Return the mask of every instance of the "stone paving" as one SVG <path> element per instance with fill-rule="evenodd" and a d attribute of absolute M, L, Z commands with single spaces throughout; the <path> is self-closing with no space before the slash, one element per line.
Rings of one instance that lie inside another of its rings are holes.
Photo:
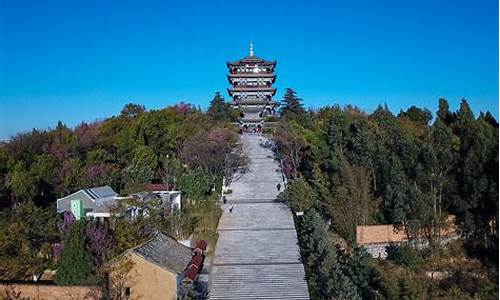
<path fill-rule="evenodd" d="M 272 151 L 263 145 L 269 142 L 263 136 L 255 134 L 246 134 L 240 137 L 246 153 L 250 160 L 248 170 L 243 174 L 238 174 L 230 186 L 233 193 L 226 195 L 227 202 L 223 207 L 223 212 L 218 228 L 219 238 L 215 250 L 211 268 L 209 294 L 210 299 L 309 299 L 308 289 L 297 243 L 297 237 L 291 212 L 286 205 L 275 201 L 278 194 L 276 186 L 279 182 L 283 186 L 282 177 L 278 163 L 274 160 Z M 233 205 L 233 212 L 228 211 Z"/>

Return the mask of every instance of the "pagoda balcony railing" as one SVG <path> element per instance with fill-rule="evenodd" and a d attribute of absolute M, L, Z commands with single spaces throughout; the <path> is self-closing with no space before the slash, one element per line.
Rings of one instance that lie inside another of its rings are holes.
<path fill-rule="evenodd" d="M 248 84 L 237 84 L 232 86 L 235 88 L 262 88 L 271 88 L 272 86 L 272 84 L 258 84 L 254 85 Z"/>

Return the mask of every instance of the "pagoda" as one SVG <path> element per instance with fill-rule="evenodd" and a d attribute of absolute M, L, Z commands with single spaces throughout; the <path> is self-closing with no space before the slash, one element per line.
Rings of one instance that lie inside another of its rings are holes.
<path fill-rule="evenodd" d="M 276 61 L 268 61 L 254 55 L 253 46 L 254 45 L 250 44 L 249 56 L 239 60 L 231 62 L 226 62 L 229 69 L 228 79 L 232 87 L 227 90 L 232 99 L 232 108 L 240 110 L 240 116 L 239 120 L 242 131 L 254 130 L 257 132 L 261 132 L 264 122 L 264 118 L 270 116 L 276 116 L 276 108 L 279 104 L 272 99 L 276 92 L 276 88 L 273 87 L 276 77 L 274 73 L 276 65 Z"/>

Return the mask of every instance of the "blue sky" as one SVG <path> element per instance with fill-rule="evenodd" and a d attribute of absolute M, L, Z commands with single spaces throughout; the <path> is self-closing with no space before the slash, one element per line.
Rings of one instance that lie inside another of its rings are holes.
<path fill-rule="evenodd" d="M 353 104 L 371 112 L 378 104 L 385 103 L 395 112 L 413 105 L 424 106 L 435 112 L 439 96 L 447 98 L 454 110 L 462 98 L 468 99 L 475 112 L 490 110 L 498 119 L 498 1 L 431 0 L 409 1 L 155 1 L 44 1 L 0 0 L 0 139 L 5 139 L 17 132 L 38 128 L 54 127 L 59 119 L 72 127 L 81 122 L 104 118 L 118 113 L 123 105 L 129 102 L 141 103 L 148 108 L 160 108 L 183 101 L 206 108 L 215 91 L 221 91 L 228 100 L 225 61 L 247 56 L 249 42 L 253 40 L 256 55 L 271 60 L 277 60 L 277 99 L 281 98 L 285 87 L 293 87 L 309 108 L 332 104 Z"/>

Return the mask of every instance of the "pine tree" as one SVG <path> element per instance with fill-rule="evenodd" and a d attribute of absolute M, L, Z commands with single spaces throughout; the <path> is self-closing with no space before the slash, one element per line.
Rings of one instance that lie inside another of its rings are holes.
<path fill-rule="evenodd" d="M 295 120 L 300 122 L 305 120 L 306 112 L 303 106 L 302 99 L 297 97 L 296 92 L 290 88 L 286 88 L 285 94 L 281 105 L 280 112 L 283 118 L 287 120 Z"/>
<path fill-rule="evenodd" d="M 371 257 L 369 253 L 362 247 L 355 247 L 350 256 L 347 260 L 345 264 L 345 273 L 349 278 L 354 285 L 358 287 L 361 295 L 364 299 L 372 299 L 375 292 L 370 285 L 374 273 L 370 264 Z"/>
<path fill-rule="evenodd" d="M 230 106 L 221 95 L 219 92 L 216 92 L 214 98 L 211 100 L 209 108 L 207 114 L 212 118 L 215 120 L 222 121 L 230 121 L 231 119 L 231 108 Z"/>
<path fill-rule="evenodd" d="M 286 188 L 278 197 L 280 200 L 285 201 L 294 212 L 302 212 L 314 205 L 314 192 L 308 183 L 302 178 L 299 178 L 292 181 Z"/>
<path fill-rule="evenodd" d="M 447 125 L 451 124 L 453 121 L 453 116 L 449 109 L 449 105 L 446 99 L 442 98 L 440 98 L 439 101 L 439 108 L 437 112 L 437 119 L 441 120 L 443 122 Z"/>
<path fill-rule="evenodd" d="M 317 299 L 360 299 L 357 288 L 345 274 L 335 248 L 333 247 L 330 239 L 327 225 L 319 214 L 315 209 L 310 209 L 305 214 L 303 219 L 299 224 L 299 241 L 302 257 L 306 270 L 306 274 L 308 281 L 312 298 Z"/>
<path fill-rule="evenodd" d="M 78 221 L 72 226 L 67 235 L 64 242 L 64 250 L 60 261 L 59 261 L 54 281 L 59 285 L 83 285 L 95 283 L 95 279 L 92 268 L 92 262 L 91 257 L 86 248 L 86 236 L 85 231 L 86 225 L 84 221 Z"/>

